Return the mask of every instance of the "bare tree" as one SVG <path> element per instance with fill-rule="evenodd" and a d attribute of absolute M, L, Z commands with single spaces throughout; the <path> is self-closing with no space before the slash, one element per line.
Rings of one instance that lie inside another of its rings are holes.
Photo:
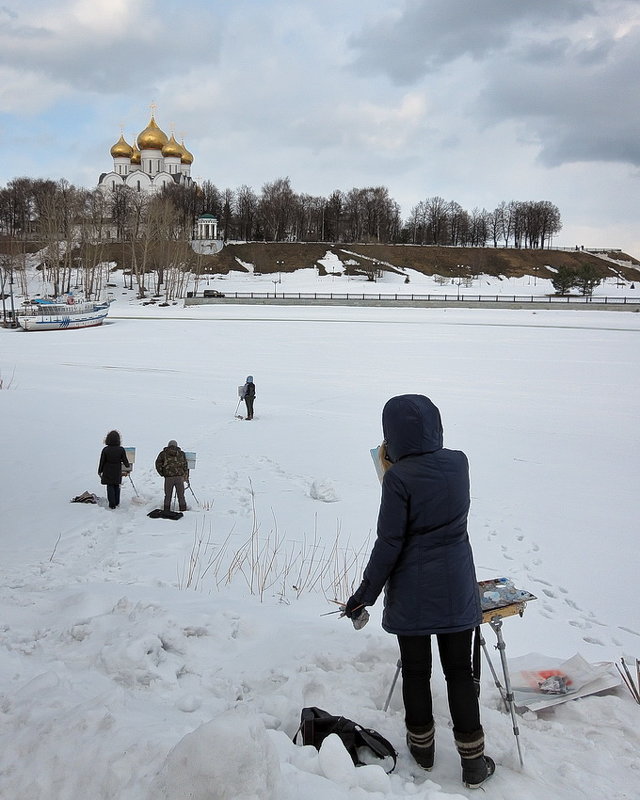
<path fill-rule="evenodd" d="M 409 230 L 409 241 L 414 244 L 420 244 L 424 243 L 425 224 L 425 204 L 421 200 L 418 204 L 412 207 L 406 226 Z"/>
<path fill-rule="evenodd" d="M 254 238 L 256 220 L 258 213 L 258 199 L 254 191 L 248 185 L 242 185 L 235 191 L 235 204 L 237 224 L 237 235 L 240 240 L 248 241 Z"/>
<path fill-rule="evenodd" d="M 233 209 L 235 201 L 235 195 L 233 190 L 229 188 L 225 188 L 223 195 L 223 199 L 221 219 L 220 221 L 223 233 L 223 238 L 225 242 L 230 238 L 236 238 L 234 223 Z"/>
<path fill-rule="evenodd" d="M 269 240 L 282 241 L 288 237 L 290 225 L 292 224 L 295 205 L 295 198 L 291 187 L 289 177 L 279 178 L 272 182 L 263 184 L 260 198 L 259 211 L 265 238 Z"/>
<path fill-rule="evenodd" d="M 86 298 L 94 297 L 99 299 L 106 280 L 103 279 L 104 259 L 105 226 L 107 222 L 109 213 L 109 204 L 107 199 L 101 191 L 97 189 L 92 192 L 83 192 L 83 198 L 84 202 L 81 215 L 77 221 L 78 256 L 75 260 L 76 270 L 75 287 L 83 286 Z"/>
<path fill-rule="evenodd" d="M 344 194 L 339 190 L 334 190 L 329 197 L 326 204 L 324 218 L 324 232 L 323 239 L 327 241 L 339 241 L 341 237 L 343 223 L 344 201 Z"/>
<path fill-rule="evenodd" d="M 484 209 L 474 208 L 471 213 L 470 218 L 470 231 L 471 245 L 475 247 L 481 247 L 485 246 L 488 236 L 488 226 L 487 222 L 488 212 Z"/>
<path fill-rule="evenodd" d="M 471 238 L 471 225 L 468 212 L 463 209 L 459 203 L 452 201 L 447 205 L 448 224 L 449 234 L 448 239 L 448 243 L 454 246 L 458 246 L 469 243 Z"/>
<path fill-rule="evenodd" d="M 437 245 L 446 243 L 448 222 L 448 205 L 442 197 L 435 196 L 425 200 L 425 220 L 427 231 L 427 242 Z"/>
<path fill-rule="evenodd" d="M 218 218 L 221 217 L 223 201 L 222 196 L 218 188 L 210 181 L 206 180 L 200 185 L 198 193 L 198 203 L 197 214 L 207 213 L 212 214 Z"/>

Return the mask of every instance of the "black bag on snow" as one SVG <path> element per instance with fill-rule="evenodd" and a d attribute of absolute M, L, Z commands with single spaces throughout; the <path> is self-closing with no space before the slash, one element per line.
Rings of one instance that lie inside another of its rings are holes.
<path fill-rule="evenodd" d="M 302 745 L 313 745 L 318 750 L 326 737 L 333 733 L 339 736 L 356 766 L 365 764 L 358 755 L 358 749 L 366 747 L 381 760 L 390 757 L 393 761 L 393 766 L 386 772 L 392 772 L 396 765 L 397 753 L 391 743 L 375 730 L 363 727 L 351 720 L 340 716 L 331 715 L 327 712 L 316 707 L 302 708 L 300 725 L 293 738 L 295 744 L 298 736 L 302 734 Z"/>
<path fill-rule="evenodd" d="M 155 509 L 146 515 L 152 518 L 162 518 L 166 519 L 177 520 L 183 517 L 183 513 L 181 512 L 165 511 L 161 509 Z"/>

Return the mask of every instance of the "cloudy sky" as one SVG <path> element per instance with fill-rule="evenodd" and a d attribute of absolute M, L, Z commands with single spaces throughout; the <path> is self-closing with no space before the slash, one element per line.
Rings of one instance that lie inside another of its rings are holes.
<path fill-rule="evenodd" d="M 147 124 L 153 102 L 159 127 L 183 136 L 195 159 L 191 175 L 226 189 L 248 184 L 258 192 L 265 182 L 289 175 L 294 191 L 327 196 L 332 190 L 386 184 L 406 218 L 417 201 L 437 194 L 466 208 L 493 208 L 504 200 L 550 200 L 560 208 L 565 227 L 553 244 L 621 247 L 640 258 L 640 0 L 103 0 L 0 0 L 0 136 L 5 148 L 0 163 L 0 185 L 17 176 L 65 178 L 78 185 L 94 187 L 99 174 L 113 167 L 108 151 L 122 130 L 130 143 Z"/>

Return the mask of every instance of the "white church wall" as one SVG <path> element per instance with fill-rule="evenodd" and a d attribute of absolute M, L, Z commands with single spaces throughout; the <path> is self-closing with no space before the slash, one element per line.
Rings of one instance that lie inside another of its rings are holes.
<path fill-rule="evenodd" d="M 132 173 L 126 178 L 126 185 L 137 191 L 151 191 L 153 185 L 151 177 L 143 171 L 139 170 Z"/>

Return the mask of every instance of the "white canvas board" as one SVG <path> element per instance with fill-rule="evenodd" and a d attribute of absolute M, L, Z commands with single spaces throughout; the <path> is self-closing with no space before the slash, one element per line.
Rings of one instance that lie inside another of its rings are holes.
<path fill-rule="evenodd" d="M 136 447 L 125 447 L 124 449 L 128 460 L 130 465 L 130 469 L 126 471 L 123 467 L 123 474 L 128 474 L 133 471 L 136 455 Z"/>
<path fill-rule="evenodd" d="M 516 706 L 527 708 L 534 711 L 553 706 L 618 686 L 620 679 L 612 662 L 603 662 L 589 663 L 581 655 L 577 654 L 566 660 L 536 653 L 531 653 L 508 661 L 512 689 Z M 555 676 L 567 683 L 566 693 L 545 692 L 539 687 Z"/>

